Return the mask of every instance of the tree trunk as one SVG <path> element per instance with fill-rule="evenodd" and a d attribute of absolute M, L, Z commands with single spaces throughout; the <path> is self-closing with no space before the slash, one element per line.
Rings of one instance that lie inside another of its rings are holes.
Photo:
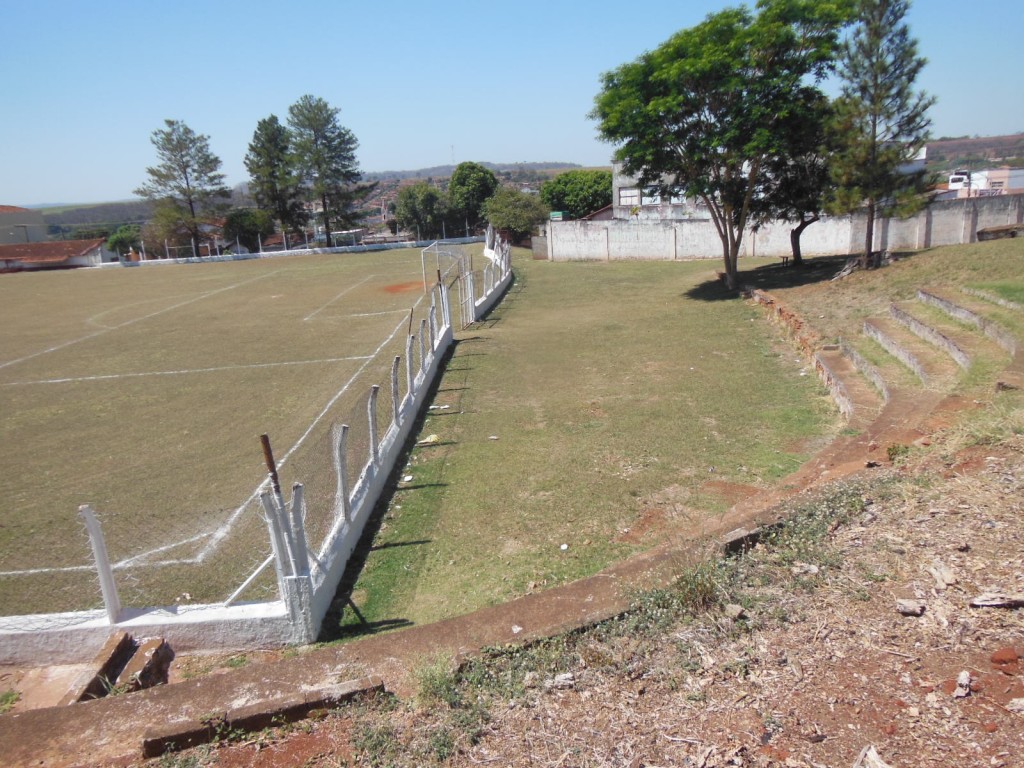
<path fill-rule="evenodd" d="M 330 222 L 327 205 L 327 199 L 326 195 L 322 195 L 321 198 L 322 212 L 325 231 L 326 244 L 328 248 L 333 247 L 333 239 L 331 233 Z"/>
<path fill-rule="evenodd" d="M 867 208 L 867 217 L 865 241 L 865 249 L 860 259 L 860 268 L 867 269 L 872 266 L 872 257 L 874 234 L 875 202 L 873 199 L 868 201 Z"/>
<path fill-rule="evenodd" d="M 811 218 L 806 220 L 802 219 L 799 225 L 791 230 L 790 236 L 792 257 L 794 268 L 803 265 L 800 239 L 803 231 L 813 223 L 819 220 L 819 216 L 815 215 Z"/>

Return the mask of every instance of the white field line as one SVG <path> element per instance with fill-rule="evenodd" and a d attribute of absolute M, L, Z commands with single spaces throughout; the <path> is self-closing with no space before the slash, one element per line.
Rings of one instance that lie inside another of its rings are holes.
<path fill-rule="evenodd" d="M 371 274 L 366 277 L 362 280 L 348 287 L 339 293 L 337 295 L 302 319 L 307 322 L 317 315 L 321 311 L 335 302 L 349 292 L 362 285 L 377 275 Z"/>
<path fill-rule="evenodd" d="M 21 386 L 39 384 L 51 384 L 72 383 L 145 377 L 185 375 L 248 369 L 255 369 L 291 366 L 324 364 L 349 361 L 366 360 L 369 356 L 352 356 L 345 357 L 263 363 L 247 364 L 190 369 L 98 375 L 52 379 L 44 379 L 5 383 L 3 386 Z"/>
<path fill-rule="evenodd" d="M 404 309 L 400 309 L 369 313 L 357 313 L 345 316 L 346 317 L 340 319 L 352 318 L 381 316 L 400 313 L 405 314 L 409 311 L 403 308 Z"/>
<path fill-rule="evenodd" d="M 51 353 L 104 334 L 152 318 L 210 297 L 274 275 L 283 270 L 275 270 L 268 273 L 205 293 L 149 314 L 138 317 L 124 322 L 83 336 L 16 359 L 0 363 L 0 369 L 8 367 L 46 354 Z"/>

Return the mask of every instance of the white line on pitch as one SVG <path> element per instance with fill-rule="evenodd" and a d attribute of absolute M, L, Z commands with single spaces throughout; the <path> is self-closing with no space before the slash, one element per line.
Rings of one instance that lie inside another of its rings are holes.
<path fill-rule="evenodd" d="M 382 316 L 392 314 L 402 313 L 403 315 L 407 313 L 408 309 L 399 309 L 379 312 L 369 313 L 360 313 L 352 314 L 340 319 L 343 319 L 355 317 L 369 317 Z"/>
<path fill-rule="evenodd" d="M 0 363 L 0 369 L 26 361 L 73 345 L 121 328 L 155 317 L 209 297 L 271 276 L 282 270 L 276 270 L 269 273 L 262 275 L 211 291 L 184 301 L 166 308 L 86 335 L 22 357 L 17 359 Z"/>
<path fill-rule="evenodd" d="M 191 369 L 100 375 L 23 381 L 6 383 L 2 386 L 18 386 L 38 384 L 48 384 L 71 383 L 142 377 L 184 375 L 236 370 L 319 364 L 372 359 L 370 356 L 353 356 L 347 357 L 265 363 L 248 364 Z"/>
<path fill-rule="evenodd" d="M 365 283 L 376 276 L 375 274 L 371 274 L 360 281 L 348 287 L 324 304 L 302 319 L 304 321 L 308 321 L 318 314 L 321 311 L 332 304 L 346 294 Z"/>

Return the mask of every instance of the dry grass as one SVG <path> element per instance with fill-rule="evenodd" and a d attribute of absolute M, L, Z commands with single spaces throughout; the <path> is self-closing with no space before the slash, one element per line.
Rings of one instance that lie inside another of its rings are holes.
<path fill-rule="evenodd" d="M 741 495 L 768 488 L 797 468 L 838 425 L 832 405 L 804 361 L 784 343 L 779 343 L 756 307 L 721 293 L 708 262 L 581 264 L 536 263 L 517 252 L 515 286 L 488 320 L 460 338 L 420 437 L 436 434 L 441 444 L 415 448 L 403 473 L 413 478 L 395 492 L 352 595 L 368 620 L 389 625 L 438 620 L 587 575 L 676 531 L 697 530 L 705 516 L 722 513 Z M 688 296 L 699 289 L 707 300 Z"/>

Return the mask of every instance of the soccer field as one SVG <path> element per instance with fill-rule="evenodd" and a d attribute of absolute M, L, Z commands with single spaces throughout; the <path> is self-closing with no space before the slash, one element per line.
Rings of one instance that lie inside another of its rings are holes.
<path fill-rule="evenodd" d="M 0 615 L 78 609 L 102 604 L 78 505 L 91 504 L 100 518 L 126 606 L 169 605 L 187 592 L 191 601 L 223 601 L 270 553 L 266 527 L 251 497 L 266 475 L 259 435 L 269 434 L 285 482 L 315 480 L 299 474 L 315 470 L 306 456 L 318 445 L 323 452 L 332 423 L 351 423 L 355 446 L 367 431 L 365 405 L 371 384 L 388 385 L 393 358 L 405 355 L 407 329 L 417 332 L 431 305 L 423 290 L 419 249 L 405 249 L 356 254 L 293 256 L 248 261 L 0 275 L 0 443 L 3 447 L 0 482 L 5 503 L 0 514 Z M 317 521 L 309 521 L 311 539 L 317 535 Z"/>

